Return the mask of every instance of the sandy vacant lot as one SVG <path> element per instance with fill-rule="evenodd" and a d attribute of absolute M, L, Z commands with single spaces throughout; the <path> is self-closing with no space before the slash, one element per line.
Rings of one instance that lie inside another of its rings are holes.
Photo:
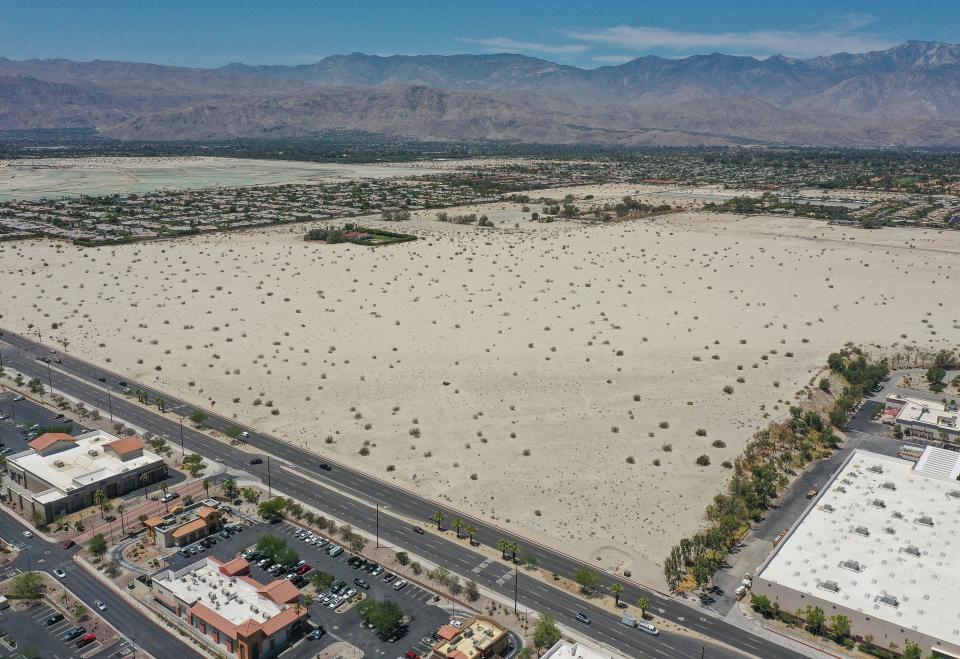
<path fill-rule="evenodd" d="M 422 239 L 380 249 L 303 242 L 301 227 L 109 248 L 83 249 L 47 241 L 0 245 L 2 325 L 22 331 L 32 322 L 48 337 L 70 337 L 69 350 L 208 405 L 461 509 L 470 509 L 522 534 L 550 541 L 601 566 L 627 568 L 642 579 L 661 583 L 660 563 L 669 545 L 702 524 L 702 511 L 730 474 L 720 463 L 736 458 L 747 438 L 817 373 L 827 354 L 847 341 L 931 345 L 957 338 L 959 234 L 886 229 L 875 232 L 830 227 L 815 221 L 704 215 L 696 212 L 609 226 L 528 223 L 515 205 L 485 209 L 498 226 L 487 230 L 438 223 L 428 214 L 402 225 Z M 694 464 L 701 453 L 712 459 L 708 468 Z"/>

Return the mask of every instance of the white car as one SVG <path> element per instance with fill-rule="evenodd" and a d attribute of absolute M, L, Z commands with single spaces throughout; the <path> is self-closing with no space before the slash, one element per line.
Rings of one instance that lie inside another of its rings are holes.
<path fill-rule="evenodd" d="M 250 433 L 246 431 L 242 431 L 239 436 L 245 439 L 250 437 Z"/>
<path fill-rule="evenodd" d="M 95 600 L 94 605 L 101 611 L 105 611 L 107 608 L 106 604 L 100 600 Z"/>
<path fill-rule="evenodd" d="M 57 577 L 62 579 L 66 577 L 66 573 L 61 569 L 58 568 L 53 571 L 54 573 Z"/>
<path fill-rule="evenodd" d="M 27 538 L 31 538 L 33 537 L 33 533 L 31 532 L 32 531 L 26 530 L 22 532 L 22 535 Z"/>
<path fill-rule="evenodd" d="M 17 402 L 25 400 L 24 396 L 20 395 L 16 395 L 13 399 L 14 402 Z"/>

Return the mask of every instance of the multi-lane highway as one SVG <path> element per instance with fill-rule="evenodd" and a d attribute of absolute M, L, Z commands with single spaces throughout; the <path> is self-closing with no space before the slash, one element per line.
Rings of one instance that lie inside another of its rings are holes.
<path fill-rule="evenodd" d="M 271 466 L 270 479 L 273 487 L 373 534 L 377 524 L 376 505 L 380 503 L 379 528 L 381 537 L 461 574 L 477 574 L 477 582 L 512 598 L 513 582 L 494 578 L 485 584 L 483 573 L 474 571 L 486 558 L 465 543 L 456 543 L 432 536 L 412 534 L 406 519 L 427 520 L 439 509 L 450 519 L 457 516 L 478 529 L 476 540 L 493 547 L 503 536 L 518 539 L 544 570 L 568 576 L 586 564 L 559 551 L 522 538 L 463 511 L 457 511 L 360 472 L 204 409 L 206 426 L 222 432 L 236 424 L 250 433 L 246 443 L 276 458 Z M 800 655 L 654 590 L 613 575 L 602 574 L 605 590 L 616 580 L 625 585 L 622 600 L 632 602 L 646 596 L 654 614 L 735 649 L 740 652 L 684 634 L 665 633 L 656 638 L 619 625 L 617 617 L 548 584 L 520 577 L 519 603 L 535 610 L 554 613 L 562 623 L 633 657 L 715 657 L 752 656 L 791 659 Z M 249 465 L 250 454 L 179 423 L 199 408 L 155 388 L 62 353 L 62 363 L 51 365 L 53 389 L 102 410 L 113 409 L 113 416 L 178 443 L 181 431 L 185 448 L 267 481 L 266 465 Z M 31 376 L 48 380 L 47 365 L 36 361 L 37 354 L 49 356 L 52 349 L 3 329 L 0 344 L 3 364 Z M 149 392 L 151 400 L 164 398 L 166 414 L 158 414 L 121 396 L 121 380 L 130 388 Z M 576 612 L 584 612 L 594 621 L 588 628 L 575 620 Z M 319 468 L 321 461 L 332 466 L 330 472 Z"/>

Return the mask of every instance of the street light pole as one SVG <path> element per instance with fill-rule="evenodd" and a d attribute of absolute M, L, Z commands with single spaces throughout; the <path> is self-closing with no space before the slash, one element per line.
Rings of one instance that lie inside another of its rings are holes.
<path fill-rule="evenodd" d="M 518 598 L 518 589 L 519 573 L 519 569 L 515 567 L 515 581 L 514 604 L 514 612 L 516 616 L 518 609 L 518 604 L 517 606 Z"/>
<path fill-rule="evenodd" d="M 376 505 L 376 548 L 379 548 L 379 513 L 380 507 L 378 502 Z"/>
<path fill-rule="evenodd" d="M 183 419 L 181 416 L 179 419 L 179 429 L 180 435 L 181 451 L 183 456 L 185 457 L 184 441 L 183 434 Z"/>
<path fill-rule="evenodd" d="M 270 457 L 268 454 L 267 459 L 267 474 L 268 494 L 268 498 L 272 498 L 271 470 L 270 467 Z"/>
<path fill-rule="evenodd" d="M 54 392 L 53 390 L 51 369 L 49 364 L 47 364 L 48 376 L 48 382 L 50 390 L 50 394 L 52 398 Z"/>
<path fill-rule="evenodd" d="M 108 408 L 111 422 L 113 422 L 112 405 L 112 398 L 111 394 L 107 391 L 108 399 Z"/>

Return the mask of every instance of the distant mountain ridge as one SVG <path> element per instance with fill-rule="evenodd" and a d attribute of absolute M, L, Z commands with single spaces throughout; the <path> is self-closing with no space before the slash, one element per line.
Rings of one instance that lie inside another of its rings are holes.
<path fill-rule="evenodd" d="M 465 55 L 335 55 L 300 66 L 253 66 L 236 63 L 212 70 L 125 62 L 52 60 L 0 61 L 0 128 L 94 126 L 105 134 L 148 139 L 191 139 L 306 135 L 329 128 L 349 128 L 424 139 L 499 139 L 530 142 L 641 144 L 725 144 L 747 141 L 792 144 L 868 146 L 909 145 L 960 146 L 960 44 L 912 41 L 881 51 L 800 59 L 777 56 L 764 59 L 718 54 L 671 59 L 649 56 L 588 70 L 517 54 Z"/>

